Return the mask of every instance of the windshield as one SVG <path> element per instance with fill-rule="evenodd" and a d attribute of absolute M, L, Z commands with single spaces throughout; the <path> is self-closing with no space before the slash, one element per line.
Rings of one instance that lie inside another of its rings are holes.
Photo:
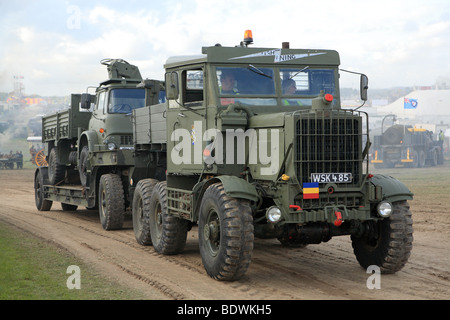
<path fill-rule="evenodd" d="M 327 69 L 311 69 L 307 66 L 302 68 L 280 69 L 280 79 L 282 86 L 282 97 L 283 95 L 282 103 L 285 105 L 311 105 L 312 98 L 318 96 L 323 89 L 325 94 L 335 94 L 335 89 L 334 74 L 333 70 Z"/>
<path fill-rule="evenodd" d="M 275 94 L 275 83 L 273 75 L 274 73 L 273 69 L 269 68 L 257 68 L 251 65 L 246 68 L 234 68 L 227 67 L 217 68 L 216 72 L 219 83 L 219 90 L 221 95 L 234 95 L 238 94 L 245 95 L 271 95 Z"/>
<path fill-rule="evenodd" d="M 217 68 L 216 72 L 218 83 L 221 105 L 224 106 L 238 102 L 247 105 L 276 105 L 277 103 L 276 98 L 261 98 L 268 95 L 275 96 L 275 89 L 274 70 L 271 68 L 260 68 L 250 65 L 246 68 L 242 67 L 225 67 Z M 248 96 L 254 96 L 253 98 L 249 98 Z M 247 98 L 242 97 L 247 95 Z"/>
<path fill-rule="evenodd" d="M 114 89 L 110 91 L 110 94 L 108 108 L 109 113 L 123 113 L 127 114 L 132 112 L 133 109 L 137 109 L 145 106 L 145 89 L 131 88 L 133 89 Z"/>
<path fill-rule="evenodd" d="M 255 66 L 250 64 L 246 67 L 217 67 L 216 71 L 220 100 L 222 105 L 226 105 L 237 102 L 249 105 L 277 105 L 277 97 L 281 98 L 282 105 L 311 105 L 311 100 L 319 95 L 321 90 L 326 94 L 335 94 L 335 87 L 334 70 L 330 69 L 313 69 L 308 66 L 304 66 L 296 68 L 272 68 Z M 278 87 L 280 91 L 275 90 Z"/>

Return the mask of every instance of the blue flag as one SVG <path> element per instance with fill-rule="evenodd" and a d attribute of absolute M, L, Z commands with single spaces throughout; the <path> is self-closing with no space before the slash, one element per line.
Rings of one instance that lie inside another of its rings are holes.
<path fill-rule="evenodd" d="M 404 98 L 404 109 L 416 109 L 418 104 L 418 103 L 417 99 Z"/>

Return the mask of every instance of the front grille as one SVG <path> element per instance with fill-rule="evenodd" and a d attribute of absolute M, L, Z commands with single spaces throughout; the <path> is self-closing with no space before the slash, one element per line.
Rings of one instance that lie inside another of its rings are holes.
<path fill-rule="evenodd" d="M 121 135 L 120 138 L 120 144 L 123 145 L 132 145 L 133 143 L 132 136 L 130 135 Z"/>
<path fill-rule="evenodd" d="M 326 111 L 306 112 L 296 113 L 294 149 L 295 154 L 294 163 L 297 177 L 300 184 L 307 182 L 311 182 L 311 174 L 316 173 L 352 173 L 352 183 L 341 183 L 337 185 L 339 190 L 343 190 L 357 186 L 362 182 L 362 145 L 363 141 L 362 118 L 360 115 L 356 115 L 350 110 L 334 110 L 332 111 Z M 354 206 L 358 201 L 353 197 L 346 200 L 337 196 L 321 195 L 321 198 L 327 197 L 329 202 L 345 204 L 349 201 Z M 313 207 L 320 206 L 321 200 L 309 201 Z M 326 183 L 318 185 L 323 188 Z"/>

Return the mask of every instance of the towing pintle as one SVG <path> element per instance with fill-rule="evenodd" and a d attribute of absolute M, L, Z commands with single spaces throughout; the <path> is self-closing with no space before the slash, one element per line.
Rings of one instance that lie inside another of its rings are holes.
<path fill-rule="evenodd" d="M 138 67 L 129 63 L 122 59 L 113 59 L 107 58 L 100 61 L 100 63 L 107 66 L 108 74 L 110 79 L 132 79 L 143 80 L 141 75 Z"/>

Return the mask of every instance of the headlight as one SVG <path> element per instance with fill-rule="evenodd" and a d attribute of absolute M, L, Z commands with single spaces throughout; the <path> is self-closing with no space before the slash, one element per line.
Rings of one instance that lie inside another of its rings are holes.
<path fill-rule="evenodd" d="M 381 202 L 377 207 L 378 214 L 382 217 L 385 218 L 390 216 L 392 212 L 392 205 L 388 202 Z"/>
<path fill-rule="evenodd" d="M 278 207 L 272 206 L 266 212 L 266 216 L 269 221 L 273 223 L 280 221 L 282 214 L 281 216 L 281 211 Z"/>
<path fill-rule="evenodd" d="M 107 145 L 108 150 L 112 151 L 116 149 L 117 149 L 117 145 L 113 142 L 108 142 Z"/>

